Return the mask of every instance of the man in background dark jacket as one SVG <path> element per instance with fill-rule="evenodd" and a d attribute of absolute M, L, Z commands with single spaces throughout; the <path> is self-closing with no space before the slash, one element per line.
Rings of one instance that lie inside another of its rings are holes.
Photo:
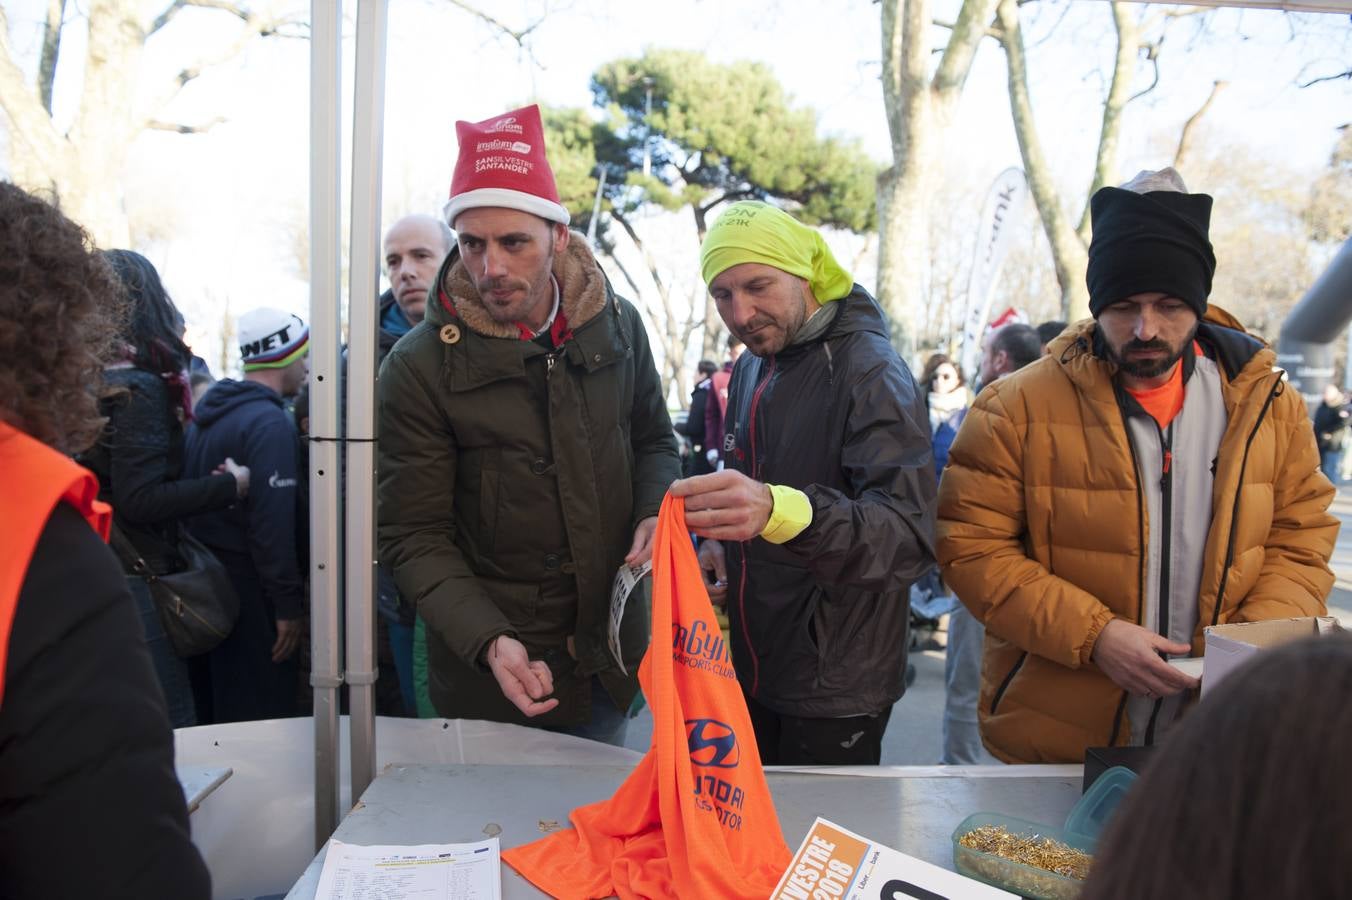
<path fill-rule="evenodd" d="M 295 396 L 307 377 L 308 328 L 296 315 L 263 307 L 244 314 L 237 325 L 245 378 L 241 381 L 225 379 L 213 386 L 202 399 L 186 437 L 184 477 L 199 477 L 211 472 L 221 458 L 230 457 L 251 468 L 251 489 L 247 500 L 226 510 L 193 517 L 188 527 L 224 563 L 241 602 L 240 616 L 231 635 L 215 649 L 190 661 L 199 721 L 203 724 L 283 717 L 296 714 L 298 663 L 295 653 L 300 637 L 304 606 L 303 583 L 297 547 L 297 519 L 299 514 L 300 448 L 297 428 L 283 405 L 284 398 Z"/>
<path fill-rule="evenodd" d="M 671 493 L 686 498 L 687 526 L 705 539 L 699 552 L 711 599 L 727 601 L 735 668 L 742 685 L 764 764 L 877 764 L 892 704 L 904 693 L 909 583 L 932 566 L 936 486 L 924 398 L 890 341 L 877 303 L 839 266 L 819 234 L 768 204 L 747 201 L 731 205 L 709 231 L 701 252 L 702 273 L 724 321 L 749 349 L 732 372 L 726 422 L 723 471 L 678 482 Z"/>
<path fill-rule="evenodd" d="M 1313 414 L 1313 426 L 1320 455 L 1320 468 L 1324 475 L 1337 486 L 1341 481 L 1340 468 L 1349 422 L 1349 408 L 1345 397 L 1336 384 L 1329 383 L 1325 388 L 1322 401 Z"/>
<path fill-rule="evenodd" d="M 706 458 L 711 469 L 717 469 L 723 457 L 724 423 L 726 413 L 731 375 L 737 360 L 745 349 L 743 342 L 736 334 L 730 334 L 726 340 L 727 358 L 722 367 L 710 376 L 709 402 L 706 404 L 704 442 Z"/>
<path fill-rule="evenodd" d="M 678 430 L 690 441 L 690 452 L 683 466 L 686 475 L 708 474 L 713 471 L 713 467 L 706 455 L 706 431 L 705 427 L 706 411 L 711 398 L 712 388 L 712 377 L 718 370 L 712 360 L 701 360 L 698 364 L 696 379 L 696 385 L 691 394 L 691 400 L 686 419 Z"/>

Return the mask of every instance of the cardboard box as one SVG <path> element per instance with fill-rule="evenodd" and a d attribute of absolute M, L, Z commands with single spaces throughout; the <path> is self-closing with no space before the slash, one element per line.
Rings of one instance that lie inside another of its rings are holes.
<path fill-rule="evenodd" d="M 1337 619 L 1331 616 L 1284 619 L 1214 626 L 1204 629 L 1205 647 L 1201 689 L 1203 698 L 1232 672 L 1261 650 L 1278 646 L 1309 637 L 1342 631 Z"/>

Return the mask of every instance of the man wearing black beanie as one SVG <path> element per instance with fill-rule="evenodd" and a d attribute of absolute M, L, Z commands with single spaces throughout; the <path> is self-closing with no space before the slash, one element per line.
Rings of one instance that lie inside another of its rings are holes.
<path fill-rule="evenodd" d="M 1208 236 L 1212 197 L 1188 193 L 1177 171 L 1143 172 L 1120 188 L 1103 188 L 1091 200 L 1093 231 L 1086 276 L 1093 318 L 1072 325 L 1048 345 L 1048 356 L 982 391 L 954 442 L 940 490 L 937 552 L 945 580 L 987 629 L 980 710 L 983 743 L 1005 762 L 1079 762 L 1086 747 L 1154 744 L 1179 716 L 1196 681 L 1167 660 L 1201 654 L 1206 625 L 1324 614 L 1333 578 L 1328 565 L 1339 523 L 1326 511 L 1335 491 L 1318 469 L 1318 454 L 1303 400 L 1286 386 L 1272 351 L 1209 300 L 1216 261 Z"/>

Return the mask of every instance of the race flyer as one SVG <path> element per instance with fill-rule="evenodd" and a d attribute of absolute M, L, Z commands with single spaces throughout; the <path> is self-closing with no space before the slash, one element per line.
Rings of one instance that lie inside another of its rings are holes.
<path fill-rule="evenodd" d="M 1005 892 L 878 844 L 819 817 L 809 831 L 772 895 L 771 900 L 929 900 L 1018 900 L 1017 895 Z"/>

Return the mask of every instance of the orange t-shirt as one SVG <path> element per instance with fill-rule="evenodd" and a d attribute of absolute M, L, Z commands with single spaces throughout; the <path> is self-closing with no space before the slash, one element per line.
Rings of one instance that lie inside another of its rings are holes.
<path fill-rule="evenodd" d="M 1185 395 L 1183 379 L 1183 367 L 1180 360 L 1167 382 L 1156 388 L 1141 390 L 1127 389 L 1145 411 L 1155 419 L 1161 429 L 1166 429 L 1181 411 L 1184 403 Z M 1199 356 L 1204 352 L 1194 340 L 1194 353 Z"/>

